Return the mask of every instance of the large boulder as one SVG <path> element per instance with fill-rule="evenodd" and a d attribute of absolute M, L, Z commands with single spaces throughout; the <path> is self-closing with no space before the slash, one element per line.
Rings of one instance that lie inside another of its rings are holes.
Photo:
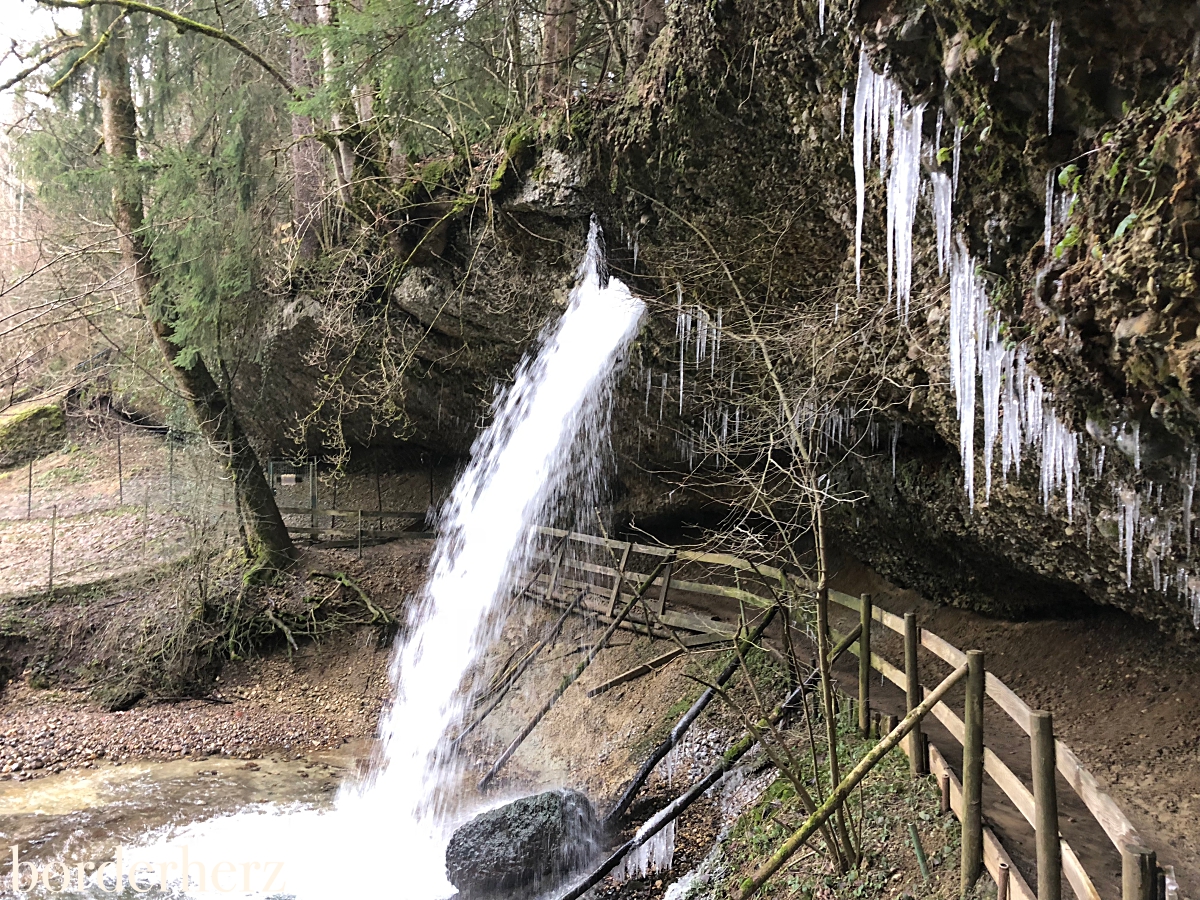
<path fill-rule="evenodd" d="M 62 446 L 66 433 L 64 412 L 60 402 L 31 402 L 14 406 L 0 414 L 0 469 L 20 464 L 40 457 Z"/>
<path fill-rule="evenodd" d="M 582 867 L 593 855 L 597 846 L 598 824 L 594 810 L 586 795 L 570 790 L 556 790 L 520 799 L 480 815 L 456 830 L 446 850 L 447 877 L 466 899 L 521 888 L 537 889 L 549 886 Z"/>

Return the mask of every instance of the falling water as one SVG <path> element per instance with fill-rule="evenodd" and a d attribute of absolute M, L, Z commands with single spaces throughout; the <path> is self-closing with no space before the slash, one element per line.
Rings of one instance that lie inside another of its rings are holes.
<path fill-rule="evenodd" d="M 445 735 L 459 723 L 472 698 L 463 683 L 501 627 L 514 586 L 534 552 L 537 522 L 567 510 L 573 492 L 595 481 L 600 463 L 593 448 L 603 446 L 613 380 L 645 308 L 618 279 L 607 277 L 601 233 L 593 218 L 586 256 L 566 312 L 543 336 L 538 354 L 521 362 L 511 386 L 495 402 L 493 424 L 476 440 L 471 460 L 442 511 L 428 582 L 395 648 L 390 672 L 395 699 L 380 724 L 381 762 L 366 781 L 343 789 L 333 812 L 323 815 L 311 811 L 271 817 L 249 814 L 213 821 L 172 842 L 188 841 L 197 853 L 208 842 L 211 854 L 230 853 L 229 846 L 255 847 L 254 858 L 289 860 L 288 888 L 303 897 L 396 896 L 434 900 L 454 893 L 445 876 L 444 850 L 452 824 L 446 817 L 446 793 L 453 790 L 459 773 L 445 752 Z"/>

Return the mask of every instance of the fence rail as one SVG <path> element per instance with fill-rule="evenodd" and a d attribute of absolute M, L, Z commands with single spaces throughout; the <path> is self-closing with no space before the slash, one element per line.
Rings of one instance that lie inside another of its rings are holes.
<path fill-rule="evenodd" d="M 547 600 L 562 606 L 554 595 L 558 588 L 587 592 L 580 606 L 603 618 L 610 618 L 619 597 L 631 598 L 634 584 L 643 583 L 648 576 L 625 568 L 632 553 L 661 558 L 674 554 L 674 560 L 724 567 L 779 584 L 780 595 L 765 597 L 745 588 L 677 579 L 669 567 L 651 583 L 661 599 L 653 616 L 647 608 L 629 616 L 624 626 L 645 632 L 657 623 L 698 633 L 732 638 L 735 625 L 709 619 L 689 611 L 666 608 L 672 591 L 706 594 L 766 607 L 776 604 L 783 592 L 813 592 L 813 584 L 793 578 L 781 569 L 723 554 L 683 551 L 543 527 L 539 533 L 558 542 L 536 556 L 544 565 L 532 583 Z M 1122 900 L 1155 900 L 1158 894 L 1155 859 L 1130 821 L 1067 745 L 1053 738 L 1054 767 L 1080 799 L 1122 858 Z M 1078 900 L 1100 900 L 1100 894 L 1069 842 L 1058 833 L 1053 777 L 1036 791 L 1050 790 L 1050 797 L 1037 796 L 990 747 L 982 746 L 982 768 L 1038 834 L 1053 828 L 1058 841 L 1058 861 L 1039 850 L 1038 868 L 1052 870 L 1058 867 Z M 999 884 L 1003 874 L 1016 900 L 1033 900 L 1041 894 L 1028 886 L 993 831 L 980 823 L 983 863 Z M 1033 742 L 1036 753 L 1035 717 L 1050 717 L 1034 711 L 992 672 L 985 672 L 984 692 Z M 923 693 L 915 669 L 915 653 L 911 654 L 913 669 L 897 667 L 878 653 L 869 652 L 870 666 L 903 691 Z M 947 783 L 951 809 L 963 820 L 963 787 L 939 750 L 929 746 L 929 769 Z M 967 654 L 927 629 L 916 628 L 919 645 L 955 669 L 967 664 Z M 970 742 L 964 721 L 942 701 L 930 711 L 968 754 Z M 566 543 L 609 549 L 617 566 L 565 558 Z M 870 620 L 903 637 L 909 629 L 905 619 L 868 603 Z M 829 589 L 829 600 L 865 618 L 863 599 Z M 607 577 L 610 583 L 601 585 L 565 575 L 566 571 Z M 851 649 L 856 655 L 871 644 L 867 633 Z M 919 742 L 904 743 L 905 752 L 912 755 Z M 1058 871 L 1039 873 L 1056 883 Z M 1053 817 L 1045 820 L 1048 808 L 1055 810 Z"/>

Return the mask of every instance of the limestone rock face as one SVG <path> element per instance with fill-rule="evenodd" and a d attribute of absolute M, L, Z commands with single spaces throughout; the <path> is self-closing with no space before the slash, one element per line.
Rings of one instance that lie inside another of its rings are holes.
<path fill-rule="evenodd" d="M 446 863 L 449 880 L 466 899 L 523 888 L 544 888 L 577 870 L 592 856 L 595 847 L 598 823 L 590 801 L 581 793 L 569 790 L 556 790 L 520 799 L 480 815 L 457 830 L 447 847 Z"/>

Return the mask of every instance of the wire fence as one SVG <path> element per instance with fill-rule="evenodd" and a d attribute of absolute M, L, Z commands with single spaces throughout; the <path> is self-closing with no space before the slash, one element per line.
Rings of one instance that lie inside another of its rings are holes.
<path fill-rule="evenodd" d="M 183 558 L 189 554 L 220 552 L 239 541 L 232 480 L 214 450 L 198 435 L 138 425 L 114 417 L 92 418 L 61 451 L 0 473 L 0 597 L 106 580 Z M 425 467 L 396 473 L 373 468 L 351 473 L 336 470 L 317 459 L 290 460 L 270 459 L 264 465 L 285 522 L 297 542 L 357 546 L 398 538 L 428 536 L 435 506 L 450 485 L 452 471 Z"/>

